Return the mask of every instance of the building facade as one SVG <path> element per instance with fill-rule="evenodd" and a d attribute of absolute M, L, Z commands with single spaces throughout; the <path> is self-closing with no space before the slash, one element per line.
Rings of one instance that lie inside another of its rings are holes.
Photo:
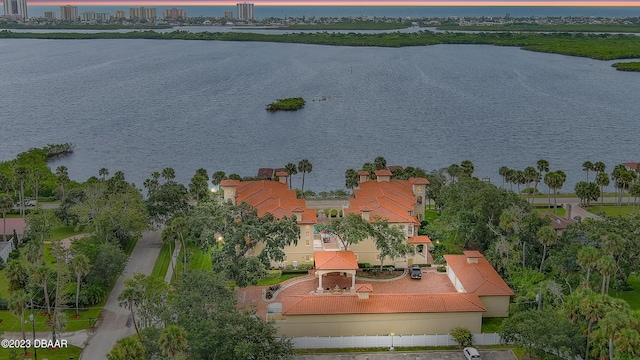
<path fill-rule="evenodd" d="M 125 12 L 121 10 L 119 10 L 115 12 L 115 19 L 125 19 Z"/>
<path fill-rule="evenodd" d="M 163 19 L 166 20 L 186 20 L 187 18 L 187 14 L 185 10 L 174 8 L 170 8 L 172 9 L 167 9 L 163 11 Z"/>
<path fill-rule="evenodd" d="M 225 11 L 224 14 L 224 18 L 227 20 L 232 20 L 233 18 L 233 12 L 231 11 Z"/>
<path fill-rule="evenodd" d="M 242 20 L 253 20 L 254 18 L 254 4 L 250 3 L 241 3 L 237 4 L 237 19 Z"/>
<path fill-rule="evenodd" d="M 142 7 L 138 8 L 130 8 L 130 14 L 129 18 L 133 20 L 155 20 L 157 17 L 157 13 L 156 8 L 147 8 Z"/>
<path fill-rule="evenodd" d="M 108 13 L 99 13 L 92 11 L 87 11 L 80 14 L 80 20 L 84 22 L 106 22 L 110 21 L 111 17 L 112 16 Z"/>
<path fill-rule="evenodd" d="M 44 17 L 48 20 L 56 20 L 56 13 L 53 11 L 45 11 L 44 13 Z"/>
<path fill-rule="evenodd" d="M 18 20 L 22 20 L 23 21 L 28 19 L 27 5 L 26 0 L 3 0 L 4 10 L 4 15 L 9 16 Z"/>
<path fill-rule="evenodd" d="M 74 21 L 78 20 L 78 9 L 76 6 L 66 5 L 60 7 L 60 19 L 63 21 Z"/>

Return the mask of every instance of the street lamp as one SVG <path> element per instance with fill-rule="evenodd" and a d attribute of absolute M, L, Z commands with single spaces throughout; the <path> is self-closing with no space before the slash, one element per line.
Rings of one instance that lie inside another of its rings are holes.
<path fill-rule="evenodd" d="M 391 339 L 391 348 L 390 346 L 389 351 L 392 351 L 396 350 L 394 348 L 394 333 L 390 333 Z"/>
<path fill-rule="evenodd" d="M 36 337 L 35 332 L 35 321 L 33 313 L 33 306 L 32 308 L 32 312 L 29 316 L 30 321 L 31 321 L 33 333 L 33 342 L 34 356 L 35 360 L 37 360 L 38 359 L 37 354 L 37 348 L 35 342 Z"/>

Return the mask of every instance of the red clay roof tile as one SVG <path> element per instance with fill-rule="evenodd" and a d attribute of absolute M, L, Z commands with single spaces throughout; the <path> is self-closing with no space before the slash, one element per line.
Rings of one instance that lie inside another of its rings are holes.
<path fill-rule="evenodd" d="M 351 251 L 318 251 L 314 252 L 315 268 L 317 270 L 357 270 L 358 266 L 355 254 Z"/>
<path fill-rule="evenodd" d="M 469 292 L 479 296 L 500 295 L 514 295 L 513 292 L 482 254 L 476 251 L 471 252 L 481 254 L 476 263 L 469 263 L 467 260 L 467 255 L 444 255 L 445 261 L 449 267 L 454 273 L 468 294 Z"/>

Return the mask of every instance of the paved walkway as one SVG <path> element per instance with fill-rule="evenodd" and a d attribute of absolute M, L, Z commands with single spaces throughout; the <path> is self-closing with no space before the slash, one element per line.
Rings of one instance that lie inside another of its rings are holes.
<path fill-rule="evenodd" d="M 136 273 L 151 274 L 156 260 L 163 245 L 160 239 L 161 230 L 145 232 L 141 238 L 137 243 L 122 274 L 118 279 L 112 291 L 102 312 L 101 321 L 98 325 L 97 330 L 89 338 L 80 357 L 81 360 L 106 359 L 106 355 L 111 349 L 117 340 L 135 334 L 135 330 L 129 319 L 129 311 L 119 306 L 117 298 L 124 288 L 124 280 L 130 278 Z"/>

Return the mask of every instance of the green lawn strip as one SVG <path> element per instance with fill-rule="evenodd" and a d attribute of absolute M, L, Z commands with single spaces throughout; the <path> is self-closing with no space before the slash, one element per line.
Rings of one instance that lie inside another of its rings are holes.
<path fill-rule="evenodd" d="M 608 216 L 620 216 L 639 211 L 637 206 L 620 206 L 620 207 L 613 205 L 606 205 L 602 207 L 598 204 L 594 204 L 584 209 L 590 212 L 595 214 L 599 214 L 603 212 Z"/>
<path fill-rule="evenodd" d="M 130 256 L 137 243 L 139 239 L 139 237 L 134 237 L 127 243 L 123 250 L 129 256 Z"/>
<path fill-rule="evenodd" d="M 429 222 L 430 222 L 438 218 L 439 216 L 437 211 L 433 210 L 425 210 L 424 219 Z"/>
<path fill-rule="evenodd" d="M 84 227 L 81 227 L 76 230 L 76 228 L 72 226 L 58 226 L 51 230 L 51 234 L 52 238 L 49 240 L 59 240 L 74 236 L 80 234 L 84 232 Z"/>
<path fill-rule="evenodd" d="M 0 297 L 4 299 L 8 299 L 9 295 L 9 291 L 8 289 L 9 283 L 6 278 L 4 270 L 0 270 Z"/>
<path fill-rule="evenodd" d="M 44 348 L 38 348 L 37 351 L 38 359 L 60 360 L 79 359 L 80 354 L 83 349 L 72 345 L 68 345 L 67 347 L 51 350 Z M 4 348 L 0 348 L 0 359 L 9 359 L 10 349 Z M 21 354 L 23 350 L 21 349 L 17 351 L 18 359 L 22 359 Z M 27 335 L 27 339 L 32 339 L 32 335 Z M 33 353 L 33 347 L 28 352 Z M 26 358 L 31 358 L 33 355 L 32 355 Z"/>
<path fill-rule="evenodd" d="M 617 291 L 610 291 L 610 295 L 612 296 L 626 301 L 633 310 L 640 310 L 640 275 L 636 274 L 632 274 L 629 278 L 628 283 L 635 289 L 632 291 L 627 291 L 623 292 Z"/>
<path fill-rule="evenodd" d="M 556 213 L 552 207 L 550 210 L 547 206 L 541 207 L 536 205 L 534 208 L 535 211 L 540 212 L 549 212 L 557 215 L 561 217 L 565 216 L 566 214 L 566 210 L 563 208 L 558 208 Z"/>
<path fill-rule="evenodd" d="M 65 331 L 69 332 L 90 328 L 89 319 L 93 319 L 93 323 L 99 317 L 106 300 L 85 310 L 80 309 L 79 314 L 82 316 L 78 318 L 74 318 L 75 313 L 75 309 L 63 310 L 67 315 L 67 326 Z M 21 328 L 19 318 L 11 314 L 8 310 L 0 311 L 1 328 L 4 332 L 20 332 Z M 35 317 L 34 325 L 35 324 L 36 331 L 49 331 L 51 327 L 45 323 L 49 319 L 43 312 L 39 311 L 34 313 Z M 29 319 L 30 310 L 26 310 L 24 319 L 26 323 L 25 328 L 31 332 L 32 328 Z"/>
<path fill-rule="evenodd" d="M 165 278 L 167 272 L 170 265 L 171 255 L 170 248 L 169 250 L 170 245 L 165 243 L 162 248 L 158 257 L 155 262 L 153 270 L 151 274 L 153 276 L 159 277 L 163 279 Z M 171 246 L 171 250 L 173 250 L 173 246 Z"/>
<path fill-rule="evenodd" d="M 483 318 L 482 321 L 482 325 L 481 332 L 484 333 L 495 333 L 500 331 L 501 326 L 503 322 L 506 318 Z"/>
<path fill-rule="evenodd" d="M 633 71 L 637 72 L 640 71 L 640 62 L 621 62 L 619 63 L 614 63 L 612 66 L 618 70 L 621 71 Z"/>
<path fill-rule="evenodd" d="M 264 278 L 259 281 L 257 285 L 260 286 L 267 286 L 281 283 L 289 279 L 302 276 L 307 274 L 285 274 L 278 277 L 270 278 Z"/>

